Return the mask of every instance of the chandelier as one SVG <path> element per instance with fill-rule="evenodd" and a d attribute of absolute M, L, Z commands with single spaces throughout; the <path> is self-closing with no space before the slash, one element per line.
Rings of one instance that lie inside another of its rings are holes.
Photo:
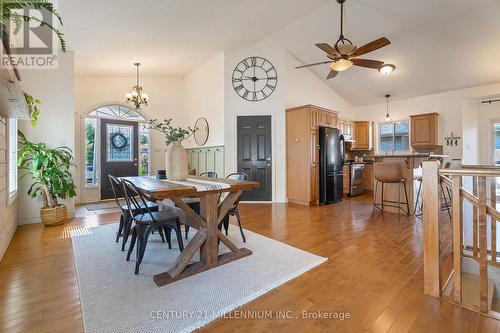
<path fill-rule="evenodd" d="M 136 110 L 141 110 L 141 105 L 143 105 L 147 106 L 148 104 L 149 97 L 147 93 L 142 92 L 142 88 L 139 84 L 139 69 L 140 63 L 134 63 L 137 69 L 137 79 L 136 84 L 133 88 L 132 92 L 129 92 L 125 94 L 126 98 L 126 102 L 134 105 Z"/>

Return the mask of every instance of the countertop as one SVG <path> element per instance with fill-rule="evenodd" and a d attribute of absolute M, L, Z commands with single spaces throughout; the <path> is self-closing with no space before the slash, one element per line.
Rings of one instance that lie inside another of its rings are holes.
<path fill-rule="evenodd" d="M 344 163 L 345 165 L 354 164 L 373 164 L 373 161 L 371 160 L 366 160 L 362 162 L 356 162 L 353 160 L 348 160 L 350 161 L 345 161 Z"/>

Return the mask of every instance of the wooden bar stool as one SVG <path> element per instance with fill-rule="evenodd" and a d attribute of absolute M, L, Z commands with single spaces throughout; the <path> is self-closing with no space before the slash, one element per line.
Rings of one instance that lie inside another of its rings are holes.
<path fill-rule="evenodd" d="M 384 210 L 384 207 L 393 207 L 398 208 L 398 215 L 402 211 L 409 216 L 409 204 L 406 183 L 406 179 L 403 177 L 402 166 L 401 162 L 380 162 L 374 164 L 374 176 L 376 183 L 373 204 L 375 208 L 379 209 L 383 214 Z M 388 200 L 384 200 L 384 184 L 397 184 L 398 190 L 398 201 Z M 381 199 L 380 204 L 376 202 L 379 182 L 382 187 Z M 401 184 L 403 184 L 406 202 L 401 202 Z M 406 205 L 406 210 L 403 208 L 402 204 Z"/>

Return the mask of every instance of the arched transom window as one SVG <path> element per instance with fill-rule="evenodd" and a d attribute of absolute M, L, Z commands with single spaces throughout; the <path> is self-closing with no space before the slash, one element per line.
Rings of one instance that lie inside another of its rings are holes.
<path fill-rule="evenodd" d="M 134 121 L 145 121 L 144 117 L 143 117 L 135 110 L 125 106 L 119 105 L 106 105 L 97 108 L 88 114 L 91 116 L 113 118 Z"/>

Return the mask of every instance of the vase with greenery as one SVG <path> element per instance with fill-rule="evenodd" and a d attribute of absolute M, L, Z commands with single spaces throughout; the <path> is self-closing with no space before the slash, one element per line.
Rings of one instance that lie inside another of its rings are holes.
<path fill-rule="evenodd" d="M 188 170 L 187 155 L 185 150 L 182 146 L 181 142 L 191 137 L 197 130 L 190 127 L 186 129 L 179 127 L 174 127 L 172 124 L 172 119 L 167 119 L 160 121 L 152 118 L 146 126 L 148 128 L 163 133 L 167 147 L 165 156 L 166 164 L 166 172 L 168 180 L 186 180 L 188 175 Z"/>
<path fill-rule="evenodd" d="M 34 198 L 40 196 L 43 202 L 43 206 L 41 212 L 42 223 L 48 226 L 61 224 L 65 222 L 67 217 L 67 209 L 65 205 L 60 205 L 58 199 L 64 199 L 76 196 L 76 187 L 71 174 L 71 169 L 74 165 L 74 160 L 71 149 L 67 147 L 62 147 L 50 148 L 44 143 L 36 143 L 29 141 L 21 131 L 18 131 L 19 143 L 20 146 L 18 160 L 18 167 L 24 174 L 20 177 L 31 176 L 32 183 L 28 190 L 28 195 Z"/>

